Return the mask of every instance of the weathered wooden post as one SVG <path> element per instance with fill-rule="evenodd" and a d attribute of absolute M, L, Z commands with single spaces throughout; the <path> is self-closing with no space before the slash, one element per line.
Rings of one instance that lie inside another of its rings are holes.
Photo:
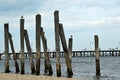
<path fill-rule="evenodd" d="M 31 73 L 34 74 L 35 73 L 35 69 L 34 64 L 32 52 L 30 45 L 30 43 L 27 30 L 24 30 L 25 40 L 28 53 L 28 56 L 31 68 Z"/>
<path fill-rule="evenodd" d="M 49 69 L 49 75 L 52 75 L 53 73 L 51 64 L 47 50 L 47 39 L 45 37 L 42 26 L 41 29 L 41 36 L 44 50 L 44 62 L 45 68 L 45 72 L 46 74 Z"/>
<path fill-rule="evenodd" d="M 61 70 L 60 57 L 60 44 L 59 31 L 59 11 L 56 10 L 54 13 L 54 17 L 55 29 L 55 40 L 56 54 L 56 70 L 57 76 L 61 76 Z"/>
<path fill-rule="evenodd" d="M 120 56 L 120 52 L 119 50 L 118 56 Z"/>
<path fill-rule="evenodd" d="M 24 66 L 25 62 L 24 61 L 24 20 L 23 16 L 21 16 L 20 23 L 20 42 L 21 54 L 21 74 L 24 74 L 25 73 Z"/>
<path fill-rule="evenodd" d="M 72 50 L 73 40 L 72 35 L 70 39 L 69 37 L 68 44 L 69 54 L 70 62 L 73 62 L 72 61 Z M 72 64 L 73 63 L 71 63 L 71 64 Z"/>
<path fill-rule="evenodd" d="M 43 46 L 44 52 L 44 68 L 45 66 L 44 70 L 45 68 L 44 72 L 47 73 L 48 69 L 47 60 L 47 49 L 45 43 L 45 38 L 43 30 L 42 26 L 41 28 L 40 26 L 41 30 L 40 28 L 41 32 L 41 35 L 40 35 L 42 39 Z"/>
<path fill-rule="evenodd" d="M 37 15 L 36 16 L 36 75 L 39 75 L 40 73 L 40 57 L 41 59 L 40 50 L 40 34 L 41 20 L 41 15 L 39 14 Z"/>
<path fill-rule="evenodd" d="M 1 56 L 2 56 L 0 53 L 0 59 L 1 61 Z"/>
<path fill-rule="evenodd" d="M 17 73 L 21 70 L 19 70 L 19 67 L 15 53 L 13 42 L 12 37 L 12 36 L 9 32 L 9 40 L 11 48 L 13 55 L 14 62 L 16 70 L 16 74 Z"/>
<path fill-rule="evenodd" d="M 95 55 L 96 67 L 96 76 L 99 77 L 100 77 L 100 63 L 99 50 L 99 40 L 97 35 L 94 36 L 95 48 Z"/>
<path fill-rule="evenodd" d="M 61 38 L 62 46 L 64 51 L 64 55 L 66 63 L 67 68 L 68 76 L 72 76 L 73 74 L 72 68 L 71 61 L 69 57 L 69 52 L 67 47 L 66 40 L 63 28 L 62 24 L 59 24 L 60 38 Z"/>
<path fill-rule="evenodd" d="M 47 62 L 49 72 L 49 75 L 52 75 L 53 73 L 52 66 L 50 61 L 48 51 L 46 56 L 47 60 L 46 58 Z M 47 39 L 45 37 L 45 44 L 46 46 L 45 47 L 47 52 Z"/>
<path fill-rule="evenodd" d="M 9 28 L 9 24 L 7 23 L 5 24 L 4 25 L 4 38 L 5 42 L 4 40 L 5 50 L 5 72 L 8 73 L 10 72 L 9 67 L 9 50 L 8 37 Z"/>

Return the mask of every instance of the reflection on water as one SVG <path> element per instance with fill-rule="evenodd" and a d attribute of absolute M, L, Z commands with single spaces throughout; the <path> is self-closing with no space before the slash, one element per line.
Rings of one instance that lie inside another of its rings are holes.
<path fill-rule="evenodd" d="M 120 57 L 101 57 L 100 60 L 101 71 L 101 75 L 100 79 L 95 77 L 95 61 L 94 57 L 81 57 L 77 58 L 73 58 L 72 60 L 73 72 L 74 73 L 73 77 L 76 78 L 89 78 L 89 80 L 119 80 L 120 78 L 119 73 L 120 75 Z M 65 61 L 64 58 L 61 58 L 61 72 L 63 77 L 66 77 L 67 76 L 66 67 Z M 30 61 L 26 59 L 25 62 L 25 72 L 26 74 L 30 74 L 31 72 L 29 62 Z M 52 65 L 53 69 L 53 76 L 56 76 L 56 59 L 54 58 L 50 58 L 51 60 Z M 14 61 L 12 60 L 10 60 L 10 69 L 12 72 L 16 72 L 15 71 Z M 40 71 L 41 69 L 40 73 L 43 74 L 44 74 L 44 61 L 45 60 L 41 59 L 41 65 L 40 69 L 41 67 Z M 0 72 L 4 72 L 4 60 L 0 60 Z M 19 64 L 20 66 L 20 60 L 18 60 Z"/>

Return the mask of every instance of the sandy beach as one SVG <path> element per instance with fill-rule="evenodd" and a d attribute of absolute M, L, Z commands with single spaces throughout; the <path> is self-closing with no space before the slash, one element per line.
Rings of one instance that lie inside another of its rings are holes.
<path fill-rule="evenodd" d="M 84 79 L 80 78 L 82 79 L 72 78 L 58 77 L 52 76 L 48 76 L 42 75 L 38 76 L 34 75 L 24 75 L 16 74 L 12 74 L 0 73 L 0 80 L 87 80 L 89 79 Z"/>

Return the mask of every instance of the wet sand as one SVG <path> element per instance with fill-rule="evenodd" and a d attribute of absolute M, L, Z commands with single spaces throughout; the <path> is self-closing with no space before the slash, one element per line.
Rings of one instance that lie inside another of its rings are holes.
<path fill-rule="evenodd" d="M 82 79 L 76 78 L 68 78 L 62 77 L 48 76 L 42 75 L 38 76 L 34 75 L 24 75 L 16 74 L 12 74 L 0 73 L 0 80 L 89 80 L 84 78 L 85 79 L 80 78 Z"/>

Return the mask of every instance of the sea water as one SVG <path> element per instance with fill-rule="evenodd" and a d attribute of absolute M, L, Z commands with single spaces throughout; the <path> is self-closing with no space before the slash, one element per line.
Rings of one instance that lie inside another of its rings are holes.
<path fill-rule="evenodd" d="M 73 74 L 75 74 L 71 77 L 76 78 L 86 78 L 92 80 L 96 80 L 95 73 L 96 75 L 95 62 L 95 57 L 78 57 L 76 58 L 72 58 L 72 64 Z M 100 60 L 101 76 L 99 80 L 120 80 L 120 57 L 101 57 Z M 61 58 L 61 71 L 62 77 L 67 77 L 67 72 L 65 60 L 64 58 Z M 53 72 L 53 76 L 56 76 L 56 58 L 50 58 L 52 66 Z M 25 74 L 30 74 L 31 72 L 29 61 L 28 59 L 25 59 Z M 15 69 L 14 62 L 15 61 L 11 60 L 9 62 L 11 73 L 15 73 Z M 43 58 L 41 59 L 40 74 L 43 75 L 44 75 L 44 60 Z M 5 70 L 4 64 L 4 60 L 0 60 L 0 71 L 2 74 Z M 20 60 L 18 60 L 19 66 L 20 68 Z M 35 60 L 34 61 L 35 63 Z"/>

